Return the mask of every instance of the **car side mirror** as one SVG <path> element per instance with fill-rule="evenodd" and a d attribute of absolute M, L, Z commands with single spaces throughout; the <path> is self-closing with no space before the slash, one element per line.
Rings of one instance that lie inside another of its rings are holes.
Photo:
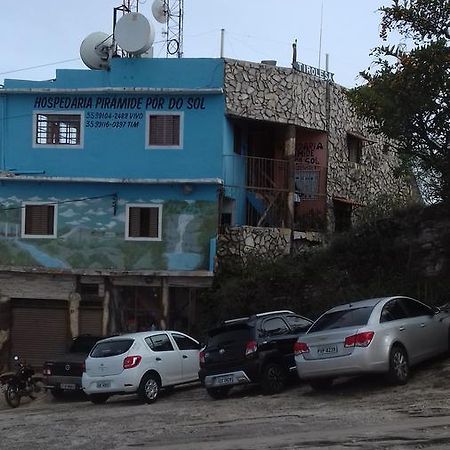
<path fill-rule="evenodd" d="M 432 307 L 433 315 L 436 315 L 440 313 L 441 312 L 441 308 L 437 306 L 434 306 Z"/>

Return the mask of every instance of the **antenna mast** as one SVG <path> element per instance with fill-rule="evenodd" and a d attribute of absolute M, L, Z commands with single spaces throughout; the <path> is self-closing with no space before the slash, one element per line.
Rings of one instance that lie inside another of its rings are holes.
<path fill-rule="evenodd" d="M 184 4 L 184 0 L 164 0 L 164 9 L 166 12 L 166 30 L 164 33 L 166 36 L 166 57 L 174 57 L 181 58 L 183 55 L 183 26 Z"/>

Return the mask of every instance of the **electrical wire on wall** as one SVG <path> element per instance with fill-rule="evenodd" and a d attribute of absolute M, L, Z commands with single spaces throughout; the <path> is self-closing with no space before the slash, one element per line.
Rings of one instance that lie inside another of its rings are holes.
<path fill-rule="evenodd" d="M 105 198 L 111 198 L 112 202 L 113 214 L 116 215 L 117 213 L 118 196 L 117 193 L 110 193 L 112 194 L 107 194 L 99 196 L 95 196 L 66 200 L 38 203 L 41 205 L 58 205 L 63 204 L 80 202 L 89 200 L 93 200 Z M 22 205 L 20 206 L 4 207 L 0 207 L 0 211 L 16 210 L 23 209 L 28 205 Z"/>

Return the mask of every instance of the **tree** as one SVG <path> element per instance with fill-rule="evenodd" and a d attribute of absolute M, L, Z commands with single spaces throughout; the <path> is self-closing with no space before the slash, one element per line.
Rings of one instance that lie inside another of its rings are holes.
<path fill-rule="evenodd" d="M 385 45 L 379 46 L 373 51 L 374 61 L 373 68 L 360 73 L 366 84 L 349 91 L 349 98 L 359 114 L 369 119 L 374 131 L 385 135 L 390 138 L 402 161 L 400 168 L 404 169 L 412 167 L 428 200 L 442 200 L 446 203 L 450 203 L 450 118 L 449 114 L 450 86 L 450 0 L 392 0 L 392 5 L 380 8 L 382 19 L 380 36 L 386 41 L 391 32 L 397 31 L 404 41 L 395 46 Z"/>

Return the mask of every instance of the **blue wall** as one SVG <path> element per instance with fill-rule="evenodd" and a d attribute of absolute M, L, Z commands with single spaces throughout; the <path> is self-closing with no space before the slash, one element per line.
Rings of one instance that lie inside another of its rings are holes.
<path fill-rule="evenodd" d="M 11 182 L 2 182 L 0 189 L 0 265 L 17 266 L 38 266 L 65 269 L 164 270 L 208 270 L 210 265 L 210 240 L 216 236 L 217 216 L 217 194 L 214 186 L 193 186 L 192 192 L 184 193 L 181 185 L 148 185 L 49 183 Z M 130 204 L 162 205 L 162 241 L 130 241 L 125 239 L 126 217 L 126 206 Z M 29 201 L 56 204 L 57 218 L 57 237 L 49 239 L 21 238 L 21 216 L 23 203 Z M 117 195 L 117 207 L 113 203 L 114 195 Z"/>
<path fill-rule="evenodd" d="M 0 185 L 0 265 L 130 270 L 189 270 L 210 269 L 210 241 L 216 237 L 218 205 L 217 200 L 218 185 L 195 183 L 199 179 L 223 179 L 224 152 L 229 152 L 232 130 L 227 127 L 223 90 L 224 62 L 220 59 L 137 59 L 113 59 L 110 71 L 72 70 L 59 70 L 54 81 L 34 81 L 6 80 L 4 90 L 0 90 L 0 171 L 10 171 L 18 175 L 43 176 L 49 179 L 14 181 L 4 180 Z M 34 145 L 33 115 L 38 111 L 47 113 L 70 112 L 83 114 L 84 137 L 81 148 Z M 162 241 L 136 242 L 125 240 L 125 210 L 128 203 L 162 204 Z M 28 201 L 57 203 L 57 237 L 50 239 L 24 239 L 20 237 L 22 203 Z M 146 114 L 155 112 L 182 113 L 183 144 L 180 149 L 146 148 Z M 105 182 L 70 182 L 72 178 L 103 178 Z M 188 191 L 176 179 L 193 180 Z M 118 202 L 115 214 L 112 205 L 112 194 L 117 194 Z M 118 98 L 126 102 L 126 107 L 117 107 Z M 152 185 L 136 181 L 141 179 L 153 180 Z M 173 180 L 173 183 L 157 183 L 157 180 Z M 53 177 L 63 177 L 57 182 L 48 181 Z M 116 183 L 117 179 L 126 180 L 126 183 Z"/>
<path fill-rule="evenodd" d="M 40 82 L 5 80 L 5 91 L 16 89 L 91 89 L 89 93 L 51 93 L 9 94 L 3 97 L 3 114 L 6 121 L 1 135 L 2 170 L 12 169 L 22 172 L 44 172 L 50 176 L 76 176 L 126 178 L 192 178 L 221 177 L 224 107 L 224 95 L 217 93 L 204 93 L 207 90 L 223 88 L 223 61 L 219 59 L 178 60 L 162 59 L 113 59 L 110 72 L 98 71 L 72 70 L 57 71 L 57 80 Z M 56 148 L 40 146 L 33 149 L 33 111 L 59 112 L 84 112 L 84 145 L 80 148 Z M 183 113 L 183 149 L 146 149 L 146 113 L 156 111 Z M 100 94 L 94 90 L 102 88 L 115 89 L 128 87 L 155 90 L 155 92 L 115 93 Z M 130 108 L 115 108 L 112 100 L 118 98 L 134 99 Z M 183 90 L 188 92 L 170 93 L 174 89 Z"/>

